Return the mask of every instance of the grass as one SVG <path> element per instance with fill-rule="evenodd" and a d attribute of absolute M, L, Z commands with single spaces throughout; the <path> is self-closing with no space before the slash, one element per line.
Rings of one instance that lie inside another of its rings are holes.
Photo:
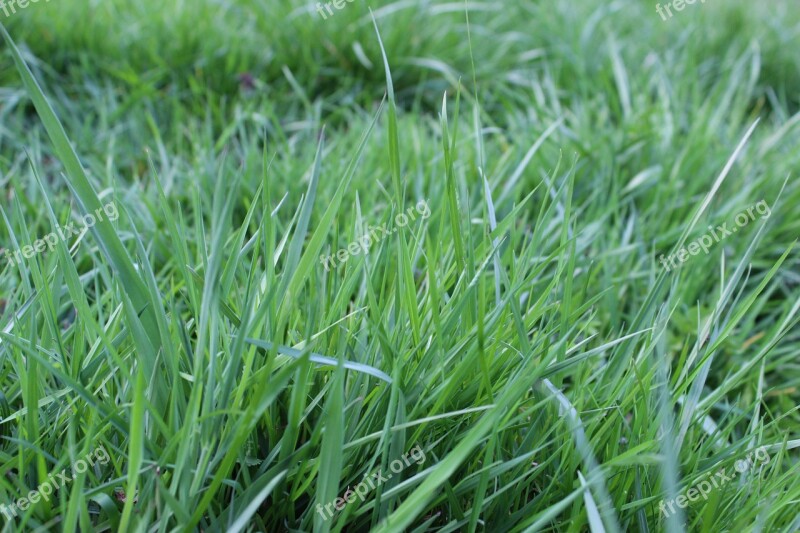
<path fill-rule="evenodd" d="M 798 229 L 798 63 L 791 46 L 797 42 L 800 19 L 789 1 L 698 4 L 663 23 L 649 3 L 467 3 L 412 0 L 371 6 L 356 1 L 325 22 L 305 3 L 108 1 L 101 4 L 34 3 L 7 21 L 0 79 L 0 245 L 11 253 L 112 200 L 121 216 L 15 265 L 0 256 L 0 503 L 9 506 L 101 446 L 109 455 L 53 494 L 3 520 L 5 531 L 663 531 L 798 531 L 800 416 Z M 669 273 L 658 261 L 763 200 L 771 211 Z M 345 248 L 376 225 L 398 226 L 396 217 L 424 199 L 431 216 L 414 220 L 331 270 L 319 258 Z M 391 464 L 418 446 L 425 454 L 325 520 L 320 510 L 371 474 L 393 472 Z M 764 460 L 672 514 L 661 509 L 724 467 L 729 474 L 756 451 Z"/>

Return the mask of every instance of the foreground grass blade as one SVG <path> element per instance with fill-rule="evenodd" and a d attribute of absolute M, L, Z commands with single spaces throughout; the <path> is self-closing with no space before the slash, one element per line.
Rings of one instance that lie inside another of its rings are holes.
<path fill-rule="evenodd" d="M 0 23 L 0 31 L 11 52 L 15 64 L 35 108 L 43 123 L 57 154 L 66 168 L 66 181 L 82 208 L 84 214 L 94 213 L 103 207 L 99 198 L 91 184 L 70 142 L 62 125 L 29 68 L 22 58 L 16 45 L 4 27 Z M 105 217 L 91 228 L 99 246 L 117 274 L 120 284 L 127 293 L 136 310 L 141 313 L 141 320 L 154 348 L 159 348 L 160 342 L 156 317 L 153 306 L 154 302 L 149 300 L 146 287 L 111 222 Z M 155 361 L 147 361 L 150 371 L 155 366 Z"/>

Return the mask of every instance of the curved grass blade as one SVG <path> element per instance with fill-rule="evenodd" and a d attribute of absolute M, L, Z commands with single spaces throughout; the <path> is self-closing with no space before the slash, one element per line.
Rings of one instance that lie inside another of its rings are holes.
<path fill-rule="evenodd" d="M 376 377 L 390 384 L 392 383 L 392 378 L 383 372 L 371 366 L 361 363 L 344 360 L 343 364 L 346 369 L 357 371 Z M 312 352 L 310 355 L 310 361 L 318 364 L 334 366 L 338 366 L 338 360 L 333 358 Z M 277 353 L 299 359 L 303 353 L 301 350 L 278 344 Z M 246 342 L 266 350 L 273 350 L 273 343 L 266 341 L 251 338 L 247 338 Z"/>

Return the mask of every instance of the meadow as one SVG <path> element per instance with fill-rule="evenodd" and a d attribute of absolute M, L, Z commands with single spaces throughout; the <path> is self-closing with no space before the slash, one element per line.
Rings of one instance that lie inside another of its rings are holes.
<path fill-rule="evenodd" d="M 293 0 L 88 0 L 32 3 L 0 20 L 0 523 L 5 531 L 445 532 L 800 531 L 800 287 L 798 163 L 800 159 L 800 10 L 794 0 L 698 2 L 665 22 L 650 1 L 431 0 L 339 1 L 333 16 L 320 17 L 316 2 Z M 85 461 L 102 449 L 105 461 Z"/>

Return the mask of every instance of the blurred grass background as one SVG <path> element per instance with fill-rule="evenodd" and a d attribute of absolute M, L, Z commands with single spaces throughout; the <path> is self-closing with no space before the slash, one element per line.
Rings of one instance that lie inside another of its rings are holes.
<path fill-rule="evenodd" d="M 205 93 L 230 97 L 240 96 L 242 73 L 252 76 L 265 99 L 279 105 L 315 102 L 321 97 L 325 115 L 352 103 L 370 103 L 385 91 L 380 56 L 367 8 L 371 7 L 379 23 L 386 20 L 383 38 L 390 55 L 398 97 L 410 108 L 419 99 L 436 104 L 440 93 L 460 77 L 468 86 L 472 81 L 463 7 L 468 5 L 475 43 L 474 54 L 477 79 L 484 98 L 498 106 L 509 100 L 528 105 L 522 96 L 547 77 L 559 91 L 576 99 L 615 87 L 611 42 L 617 39 L 616 55 L 639 74 L 630 76 L 632 93 L 647 94 L 645 82 L 660 71 L 673 80 L 695 79 L 699 90 L 708 90 L 723 72 L 727 58 L 737 57 L 756 42 L 761 60 L 758 97 L 765 97 L 768 86 L 780 92 L 770 96 L 787 105 L 796 106 L 800 66 L 792 45 L 797 43 L 800 13 L 789 1 L 760 3 L 737 0 L 693 5 L 663 22 L 650 1 L 576 2 L 474 2 L 411 0 L 371 4 L 358 0 L 324 20 L 315 12 L 315 2 L 242 0 L 237 2 L 206 0 L 158 2 L 151 0 L 112 0 L 68 3 L 55 0 L 21 10 L 6 22 L 17 37 L 59 74 L 68 75 L 79 88 L 87 74 L 112 81 L 134 103 L 141 99 L 176 98 L 188 105 Z M 4 67 L 5 82 L 15 79 L 12 72 Z"/>

